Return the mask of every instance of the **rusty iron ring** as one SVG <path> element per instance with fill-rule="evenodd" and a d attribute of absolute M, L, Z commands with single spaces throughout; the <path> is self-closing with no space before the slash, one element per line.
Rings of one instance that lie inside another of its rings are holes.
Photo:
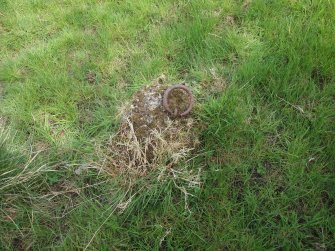
<path fill-rule="evenodd" d="M 176 89 L 180 89 L 185 91 L 189 98 L 189 105 L 187 109 L 183 112 L 178 115 L 181 116 L 185 116 L 190 113 L 193 107 L 194 103 L 194 98 L 190 89 L 184 85 L 178 84 L 177 84 L 170 87 L 164 92 L 163 101 L 163 107 L 171 114 L 175 116 L 177 116 L 177 109 L 174 110 L 174 111 L 170 109 L 168 102 L 170 92 Z"/>

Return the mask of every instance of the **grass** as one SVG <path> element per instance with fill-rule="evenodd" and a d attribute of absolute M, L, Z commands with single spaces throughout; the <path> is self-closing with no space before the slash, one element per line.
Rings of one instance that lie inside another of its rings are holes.
<path fill-rule="evenodd" d="M 70 1 L 0 0 L 0 233 L 0 250 L 48 249 L 63 250 L 121 250 L 333 250 L 335 246 L 334 170 L 335 156 L 335 62 L 335 4 L 331 1 L 263 1 L 259 0 L 247 1 L 172 1 L 99 1 L 77 0 Z M 185 81 L 192 89 L 197 98 L 194 116 L 205 125 L 201 132 L 201 146 L 190 162 L 181 163 L 180 168 L 188 172 L 195 172 L 201 167 L 201 186 L 191 186 L 181 177 L 172 176 L 161 180 L 148 177 L 138 180 L 130 187 L 121 186 L 122 182 L 98 170 L 108 141 L 118 128 L 118 109 L 137 90 L 164 73 L 170 83 Z"/>

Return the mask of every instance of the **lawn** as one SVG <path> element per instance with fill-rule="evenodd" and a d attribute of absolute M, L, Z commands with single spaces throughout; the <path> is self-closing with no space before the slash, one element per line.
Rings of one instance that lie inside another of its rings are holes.
<path fill-rule="evenodd" d="M 335 2 L 331 0 L 193 0 L 92 1 L 88 0 L 0 0 L 0 250 L 275 250 L 335 250 Z M 159 166 L 148 175 L 134 180 L 130 186 L 125 186 L 124 177 L 112 176 L 102 168 L 110 138 L 117 132 L 120 122 L 119 110 L 136 92 L 163 74 L 169 84 L 185 82 L 192 90 L 197 102 L 191 116 L 198 122 L 199 145 L 186 160 L 179 163 L 178 169 L 197 176 L 199 182 L 193 186 L 186 178 L 168 174 L 165 179 L 156 179 L 164 167 Z"/>

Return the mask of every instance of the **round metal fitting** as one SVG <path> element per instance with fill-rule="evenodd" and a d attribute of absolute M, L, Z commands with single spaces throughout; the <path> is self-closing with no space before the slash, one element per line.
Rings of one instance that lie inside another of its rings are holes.
<path fill-rule="evenodd" d="M 170 87 L 164 92 L 163 101 L 163 105 L 164 109 L 174 116 L 185 116 L 190 113 L 193 107 L 194 103 L 194 98 L 190 89 L 184 85 L 178 84 Z M 178 111 L 175 107 L 175 110 L 172 110 L 169 106 L 169 96 L 172 91 L 178 89 L 185 91 L 188 97 L 189 106 L 188 107 L 185 111 Z"/>

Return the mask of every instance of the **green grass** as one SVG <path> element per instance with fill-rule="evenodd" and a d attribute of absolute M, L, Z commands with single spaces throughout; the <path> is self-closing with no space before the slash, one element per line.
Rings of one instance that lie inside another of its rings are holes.
<path fill-rule="evenodd" d="M 326 0 L 314 1 L 305 0 L 251 1 L 172 1 L 99 1 L 77 0 L 68 1 L 16 0 L 0 0 L 0 250 L 47 249 L 68 250 L 217 250 L 335 250 L 335 177 L 334 172 L 335 154 L 335 2 Z M 192 88 L 197 98 L 197 105 L 193 114 L 204 126 L 201 132 L 201 145 L 193 159 L 180 167 L 194 172 L 201 167 L 201 187 L 186 187 L 190 194 L 185 203 L 185 194 L 177 187 L 188 186 L 183 181 L 170 178 L 160 181 L 147 177 L 130 188 L 120 186 L 119 181 L 93 168 L 85 170 L 79 175 L 75 174 L 75 169 L 98 166 L 109 138 L 118 128 L 117 110 L 137 90 L 162 74 L 166 74 L 169 83 L 184 81 Z M 95 74 L 93 81 L 86 80 L 89 73 Z"/>

